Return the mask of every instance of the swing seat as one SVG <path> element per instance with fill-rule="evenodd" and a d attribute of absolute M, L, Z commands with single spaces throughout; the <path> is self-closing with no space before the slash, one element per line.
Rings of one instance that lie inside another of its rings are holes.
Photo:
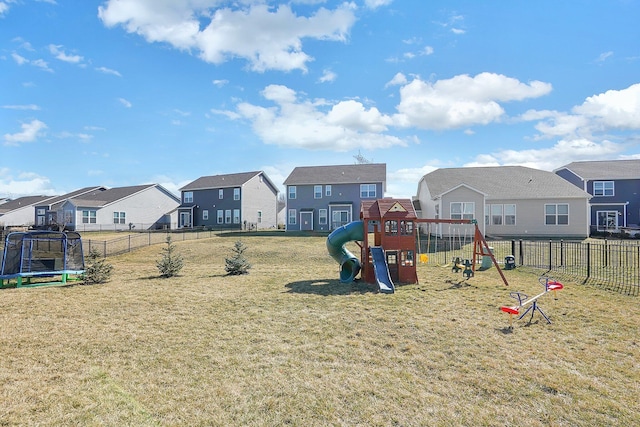
<path fill-rule="evenodd" d="M 549 281 L 547 285 L 547 290 L 552 291 L 562 290 L 563 288 L 563 284 L 559 282 L 555 281 Z"/>
<path fill-rule="evenodd" d="M 500 310 L 511 315 L 518 315 L 519 313 L 519 309 L 518 307 L 506 306 L 502 306 L 501 305 Z"/>

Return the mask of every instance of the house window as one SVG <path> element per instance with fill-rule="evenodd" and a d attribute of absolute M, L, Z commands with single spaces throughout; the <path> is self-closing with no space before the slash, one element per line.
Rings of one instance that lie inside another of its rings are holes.
<path fill-rule="evenodd" d="M 189 192 L 184 192 L 183 195 L 183 202 L 186 203 L 193 203 L 193 192 Z"/>
<path fill-rule="evenodd" d="M 222 210 L 217 210 L 217 223 L 219 224 L 223 224 L 224 220 L 224 211 Z"/>
<path fill-rule="evenodd" d="M 233 197 L 235 201 L 240 200 L 240 188 L 234 188 L 233 191 Z"/>
<path fill-rule="evenodd" d="M 474 219 L 475 203 L 473 202 L 452 202 L 450 205 L 450 219 L 466 219 L 470 220 Z"/>
<path fill-rule="evenodd" d="M 260 211 L 257 211 L 257 223 L 262 223 L 262 215 L 263 215 L 262 211 L 258 210 Z M 261 178 L 262 180 L 262 177 Z"/>
<path fill-rule="evenodd" d="M 319 214 L 319 224 L 322 225 L 326 225 L 327 223 L 328 218 L 327 213 L 327 209 L 320 209 L 318 210 Z"/>
<path fill-rule="evenodd" d="M 322 197 L 322 186 L 320 185 L 315 185 L 314 188 L 314 199 L 321 199 Z"/>
<path fill-rule="evenodd" d="M 516 225 L 516 205 L 514 204 L 505 204 L 504 207 L 504 225 Z"/>
<path fill-rule="evenodd" d="M 401 251 L 401 265 L 404 266 L 410 267 L 414 265 L 414 251 L 410 250 L 406 251 Z"/>
<path fill-rule="evenodd" d="M 593 184 L 593 190 L 594 196 L 614 196 L 614 181 L 595 181 Z"/>
<path fill-rule="evenodd" d="M 240 209 L 234 209 L 233 212 L 233 223 L 235 224 L 239 224 L 240 222 Z"/>
<path fill-rule="evenodd" d="M 325 195 L 326 197 L 330 197 L 332 192 L 332 186 L 330 185 L 326 185 L 325 188 Z"/>
<path fill-rule="evenodd" d="M 224 191 L 223 189 L 219 189 L 218 192 L 218 197 L 219 199 L 223 199 L 224 197 Z"/>
<path fill-rule="evenodd" d="M 83 210 L 82 213 L 82 223 L 87 224 L 95 224 L 97 221 L 97 212 L 94 210 Z"/>
<path fill-rule="evenodd" d="M 499 204 L 495 204 L 491 205 L 491 224 L 494 225 L 502 225 L 503 223 L 503 205 Z"/>
<path fill-rule="evenodd" d="M 545 204 L 545 225 L 569 225 L 569 204 Z"/>
<path fill-rule="evenodd" d="M 205 210 L 202 211 L 202 219 L 205 221 L 209 219 L 209 211 L 205 209 Z"/>
<path fill-rule="evenodd" d="M 390 235 L 397 235 L 398 233 L 398 221 L 396 220 L 389 220 L 385 221 L 385 234 Z"/>
<path fill-rule="evenodd" d="M 413 221 L 404 221 L 404 220 L 400 222 L 400 231 L 401 235 L 413 235 L 413 228 L 414 224 Z"/>
<path fill-rule="evenodd" d="M 289 209 L 288 212 L 288 224 L 295 225 L 296 223 L 296 215 L 297 217 L 296 209 Z"/>
<path fill-rule="evenodd" d="M 231 210 L 229 209 L 230 210 L 225 210 L 225 223 L 229 224 L 230 222 L 231 224 Z"/>
<path fill-rule="evenodd" d="M 113 223 L 116 224 L 125 224 L 126 222 L 126 216 L 125 212 L 114 212 L 113 215 Z"/>
<path fill-rule="evenodd" d="M 618 224 L 618 211 L 597 211 L 597 231 L 612 231 L 617 230 Z"/>
<path fill-rule="evenodd" d="M 291 199 L 296 199 L 297 186 L 289 186 L 288 189 L 288 198 Z"/>
<path fill-rule="evenodd" d="M 360 187 L 360 197 L 363 198 L 375 198 L 376 196 L 376 185 L 374 184 L 361 184 Z"/>

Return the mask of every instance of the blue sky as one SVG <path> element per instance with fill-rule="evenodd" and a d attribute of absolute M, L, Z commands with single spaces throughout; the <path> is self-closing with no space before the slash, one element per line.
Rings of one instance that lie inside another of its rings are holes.
<path fill-rule="evenodd" d="M 295 166 L 354 164 L 358 155 L 372 162 L 387 163 L 387 196 L 411 198 L 422 175 L 441 167 L 522 165 L 550 171 L 571 161 L 640 158 L 640 2 L 635 0 L 551 1 L 298 0 L 294 1 L 224 0 L 0 0 L 0 197 L 39 194 L 61 194 L 93 184 L 115 187 L 157 182 L 173 191 L 201 176 L 262 170 L 279 186 Z"/>

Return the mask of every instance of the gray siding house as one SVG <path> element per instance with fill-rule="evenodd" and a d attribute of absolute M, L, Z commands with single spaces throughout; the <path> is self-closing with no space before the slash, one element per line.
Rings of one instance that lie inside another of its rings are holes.
<path fill-rule="evenodd" d="M 158 184 L 148 184 L 135 186 L 113 188 L 105 190 L 99 189 L 74 198 L 67 199 L 62 205 L 64 224 L 67 229 L 79 231 L 122 230 L 134 229 L 139 230 L 167 228 L 171 225 L 167 221 L 168 216 L 179 204 L 179 199 L 173 194 Z"/>
<path fill-rule="evenodd" d="M 588 213 L 589 194 L 553 173 L 520 166 L 501 166 L 439 169 L 427 174 L 420 180 L 415 200 L 420 204 L 420 218 L 461 219 L 475 219 L 483 234 L 498 237 L 542 237 L 585 238 L 589 236 Z M 439 232 L 446 235 L 448 231 L 442 227 Z"/>
<path fill-rule="evenodd" d="M 592 232 L 618 232 L 622 229 L 628 228 L 635 233 L 640 227 L 640 159 L 633 159 L 629 160 L 593 161 L 574 162 L 553 171 L 559 176 L 590 194 L 592 197 L 589 204 L 589 223 Z"/>
<path fill-rule="evenodd" d="M 48 196 L 40 195 L 38 196 L 26 196 L 11 200 L 6 199 L 3 203 L 0 204 L 0 229 L 13 226 L 30 226 L 34 225 L 34 206 L 45 203 L 49 200 L 53 200 L 55 196 Z"/>
<path fill-rule="evenodd" d="M 277 203 L 278 189 L 263 171 L 249 172 L 201 177 L 181 188 L 181 203 L 178 209 L 178 228 L 198 227 L 215 228 L 248 229 L 254 228 L 263 229 L 277 227 Z"/>
<path fill-rule="evenodd" d="M 373 200 L 383 198 L 386 190 L 386 164 L 356 164 L 352 165 L 300 167 L 294 169 L 284 182 L 286 189 L 286 231 L 329 231 L 358 219 L 362 200 Z"/>
<path fill-rule="evenodd" d="M 62 206 L 64 202 L 70 199 L 80 197 L 86 194 L 90 194 L 107 190 L 107 188 L 102 186 L 96 186 L 92 187 L 87 187 L 59 196 L 53 197 L 35 205 L 35 227 L 41 229 L 57 229 L 60 224 L 57 222 L 59 217 L 62 221 L 63 215 Z"/>

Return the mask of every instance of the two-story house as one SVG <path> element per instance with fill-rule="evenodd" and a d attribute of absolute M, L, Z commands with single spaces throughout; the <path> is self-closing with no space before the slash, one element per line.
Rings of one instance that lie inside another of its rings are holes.
<path fill-rule="evenodd" d="M 631 159 L 629 160 L 588 161 L 573 162 L 555 170 L 556 174 L 581 189 L 592 195 L 589 206 L 589 218 L 591 231 L 608 232 L 618 232 L 622 228 L 640 228 L 640 159 Z"/>
<path fill-rule="evenodd" d="M 330 231 L 359 218 L 362 200 L 382 199 L 386 190 L 386 164 L 355 164 L 351 165 L 296 167 L 283 183 L 286 187 L 286 231 Z"/>
<path fill-rule="evenodd" d="M 263 171 L 248 172 L 201 177 L 181 188 L 181 203 L 178 209 L 178 228 L 198 227 L 215 228 L 246 229 L 257 228 L 261 229 L 277 227 L 277 203 L 278 189 Z"/>
<path fill-rule="evenodd" d="M 418 210 L 420 218 L 456 219 L 476 220 L 481 232 L 486 235 L 508 237 L 550 237 L 587 238 L 589 231 L 588 227 L 587 208 L 590 195 L 551 172 L 519 166 L 500 166 L 493 167 L 444 168 L 436 170 L 422 177 L 418 185 L 417 196 L 413 199 L 421 206 Z M 441 227 L 440 234 L 448 234 L 447 230 Z"/>

